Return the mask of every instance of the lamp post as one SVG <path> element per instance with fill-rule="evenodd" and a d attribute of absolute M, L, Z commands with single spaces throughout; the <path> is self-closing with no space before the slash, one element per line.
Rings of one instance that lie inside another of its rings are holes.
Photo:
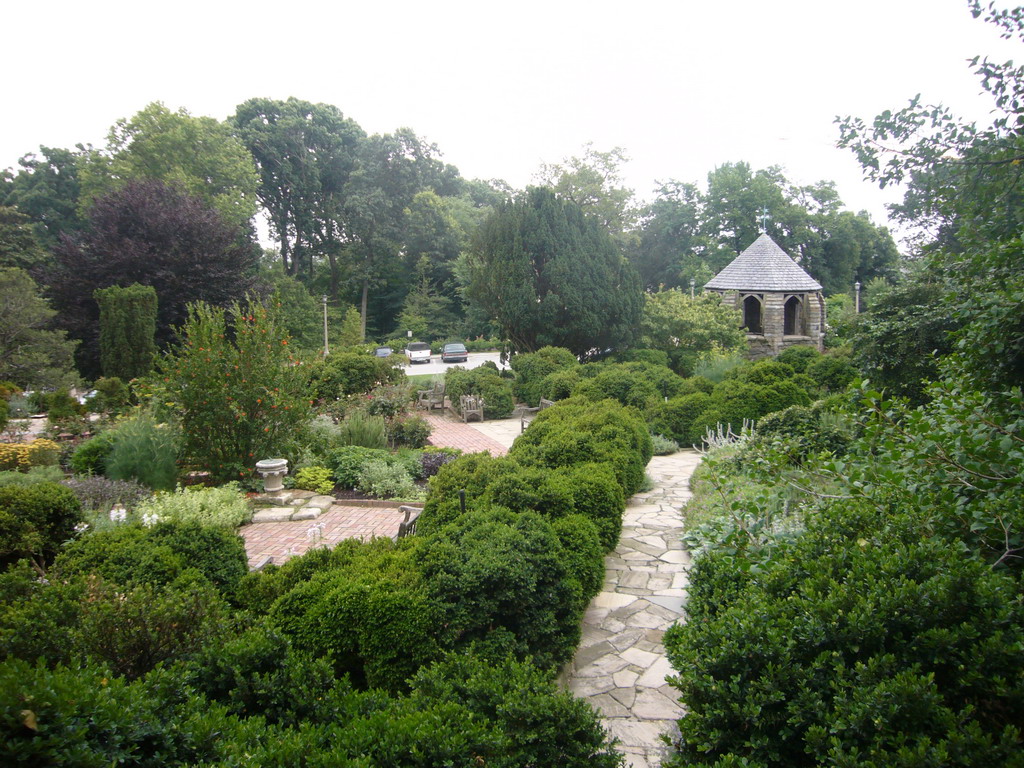
<path fill-rule="evenodd" d="M 327 307 L 328 297 L 325 295 L 322 296 L 323 311 L 324 335 L 324 356 L 325 358 L 329 355 L 328 336 L 328 326 Z"/>
<path fill-rule="evenodd" d="M 695 278 L 690 278 L 689 284 L 690 284 L 691 299 L 695 299 L 695 282 L 696 284 Z"/>
<path fill-rule="evenodd" d="M 860 295 L 861 283 L 857 280 L 854 285 L 855 291 L 855 313 L 859 314 L 860 299 Z"/>

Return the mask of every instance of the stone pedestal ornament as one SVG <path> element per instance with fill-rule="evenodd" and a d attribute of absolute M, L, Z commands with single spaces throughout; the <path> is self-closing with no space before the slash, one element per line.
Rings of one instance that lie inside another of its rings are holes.
<path fill-rule="evenodd" d="M 265 492 L 270 493 L 276 492 L 283 489 L 283 477 L 288 473 L 288 463 L 286 459 L 280 458 L 275 459 L 264 459 L 256 463 L 256 471 L 263 477 Z"/>

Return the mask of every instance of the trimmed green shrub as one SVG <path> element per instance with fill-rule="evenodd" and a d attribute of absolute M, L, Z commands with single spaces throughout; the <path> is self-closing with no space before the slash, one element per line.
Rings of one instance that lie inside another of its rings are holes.
<path fill-rule="evenodd" d="M 347 682 L 336 679 L 329 661 L 324 658 L 316 658 L 294 647 L 289 639 L 279 631 L 261 622 L 220 645 L 202 647 L 184 664 L 179 666 L 188 684 L 201 693 L 209 700 L 225 706 L 231 714 L 243 717 L 258 715 L 271 724 L 299 727 L 306 721 L 329 723 L 337 720 L 346 699 L 352 696 L 351 686 Z"/>
<path fill-rule="evenodd" d="M 711 406 L 711 397 L 703 392 L 696 392 L 671 399 L 667 402 L 657 403 L 648 411 L 647 420 L 651 432 L 664 435 L 678 442 L 691 443 L 692 424 L 698 416 Z"/>
<path fill-rule="evenodd" d="M 514 443 L 510 455 L 524 465 L 553 468 L 593 462 L 609 462 L 626 496 L 634 494 L 643 482 L 644 470 L 652 455 L 651 438 L 647 426 L 636 411 L 609 400 L 596 403 L 572 397 L 540 412 L 527 430 Z"/>
<path fill-rule="evenodd" d="M 547 376 L 558 371 L 578 367 L 579 363 L 575 355 L 567 349 L 547 346 L 532 353 L 517 354 L 510 358 L 509 365 L 516 375 L 513 386 L 514 398 L 532 407 L 537 407 L 542 395 L 540 385 L 542 380 Z"/>
<path fill-rule="evenodd" d="M 151 371 L 157 354 L 155 338 L 158 304 L 156 290 L 150 285 L 134 284 L 126 287 L 112 286 L 96 290 L 93 295 L 99 306 L 99 346 L 101 366 L 105 377 L 115 377 L 125 381 L 144 376 Z"/>
<path fill-rule="evenodd" d="M 159 522 L 193 522 L 206 526 L 221 527 L 233 530 L 251 518 L 251 512 L 247 500 L 234 482 L 222 486 L 210 488 L 195 487 L 177 488 L 172 492 L 160 493 L 141 502 L 136 511 L 136 516 L 147 525 Z"/>
<path fill-rule="evenodd" d="M 578 368 L 570 368 L 553 372 L 542 379 L 539 385 L 540 398 L 555 401 L 565 399 L 571 396 L 573 391 L 580 382 L 581 378 Z"/>
<path fill-rule="evenodd" d="M 265 725 L 257 719 L 250 724 L 225 716 L 223 708 L 205 701 L 177 683 L 169 671 L 151 675 L 145 680 L 131 683 L 112 675 L 107 667 L 76 663 L 75 668 L 52 668 L 15 659 L 0 661 L 0 710 L 10 714 L 0 722 L 0 736 L 5 762 L 12 765 L 35 766 L 75 766 L 79 768 L 106 768 L 113 765 L 154 766 L 210 764 L 220 759 L 232 745 L 257 744 L 265 735 Z"/>
<path fill-rule="evenodd" d="M 792 367 L 776 360 L 766 359 L 757 362 L 742 372 L 741 378 L 751 383 L 762 385 L 772 385 L 778 382 L 791 378 L 796 372 Z"/>
<path fill-rule="evenodd" d="M 626 406 L 633 406 L 643 411 L 658 399 L 658 393 L 653 383 L 635 371 L 631 371 L 623 365 L 610 365 L 603 367 L 596 376 L 582 381 L 573 391 L 573 396 L 595 401 L 613 399 Z"/>
<path fill-rule="evenodd" d="M 247 559 L 243 540 L 232 532 L 191 523 L 176 524 L 162 523 L 150 529 L 123 524 L 111 529 L 92 533 L 69 543 L 54 562 L 53 572 L 63 579 L 96 574 L 109 582 L 125 587 L 147 584 L 153 586 L 168 586 L 191 569 L 226 594 L 230 594 L 243 576 L 248 572 Z"/>
<path fill-rule="evenodd" d="M 40 579 L 38 571 L 25 560 L 21 560 L 6 571 L 0 571 L 0 658 L 18 658 L 33 662 L 41 658 L 48 665 L 65 664 L 77 662 L 71 631 L 77 624 L 84 600 L 85 586 L 81 581 L 67 582 L 56 579 L 46 582 Z"/>
<path fill-rule="evenodd" d="M 617 362 L 637 362 L 666 367 L 670 367 L 670 358 L 668 352 L 663 350 L 645 349 L 629 349 L 618 353 L 614 356 Z"/>
<path fill-rule="evenodd" d="M 520 658 L 531 655 L 540 668 L 553 669 L 571 657 L 578 641 L 580 613 L 563 597 L 572 590 L 560 543 L 549 522 L 535 512 L 514 513 L 497 508 L 473 510 L 425 539 L 422 557 L 424 585 L 439 614 L 437 626 L 442 627 L 447 642 L 461 648 L 475 642 L 505 651 L 510 644 Z"/>
<path fill-rule="evenodd" d="M 560 543 L 572 598 L 574 609 L 582 615 L 595 595 L 600 591 L 604 581 L 605 574 L 603 554 L 608 549 L 602 545 L 597 526 L 590 517 L 580 514 L 573 514 L 552 521 L 552 529 Z"/>
<path fill-rule="evenodd" d="M 176 460 L 178 451 L 176 435 L 169 426 L 157 424 L 151 416 L 141 414 L 122 423 L 114 430 L 113 445 L 104 462 L 104 474 L 114 480 L 135 480 L 155 490 L 170 490 L 174 488 L 178 472 Z"/>
<path fill-rule="evenodd" d="M 677 397 L 698 392 L 709 394 L 714 391 L 715 383 L 708 379 L 702 376 L 692 376 L 687 378 L 682 379 Z"/>
<path fill-rule="evenodd" d="M 350 352 L 328 354 L 327 358 L 312 364 L 308 369 L 310 395 L 315 399 L 333 400 L 351 395 L 369 392 L 376 387 L 397 382 L 405 378 L 405 373 L 399 368 L 393 367 L 388 361 L 365 354 Z"/>
<path fill-rule="evenodd" d="M 330 456 L 330 463 L 333 470 L 334 477 L 343 488 L 350 489 L 355 488 L 358 482 L 360 472 L 365 464 L 372 460 L 380 460 L 387 461 L 389 455 L 387 451 L 382 448 L 371 448 L 355 445 L 344 445 L 333 451 Z"/>
<path fill-rule="evenodd" d="M 438 702 L 458 702 L 471 713 L 470 721 L 483 721 L 493 726 L 501 738 L 494 757 L 487 760 L 487 765 L 528 766 L 547 766 L 563 768 L 616 768 L 621 765 L 620 757 L 614 750 L 596 712 L 583 701 L 560 689 L 550 677 L 531 664 L 507 659 L 490 663 L 473 654 L 450 654 L 443 660 L 423 669 L 413 678 L 409 702 L 411 707 L 429 712 Z"/>
<path fill-rule="evenodd" d="M 83 654 L 108 666 L 113 673 L 131 680 L 146 674 L 159 664 L 186 658 L 204 644 L 224 634 L 226 627 L 226 607 L 217 592 L 204 582 L 184 583 L 156 588 L 149 585 L 138 585 L 126 591 L 117 586 L 94 580 L 90 582 L 75 636 Z"/>
<path fill-rule="evenodd" d="M 846 360 L 834 355 L 829 355 L 808 366 L 805 372 L 827 392 L 833 393 L 844 391 L 857 375 L 856 369 Z"/>
<path fill-rule="evenodd" d="M 617 544 L 621 533 L 622 521 L 626 500 L 621 486 L 612 466 L 606 462 L 601 463 L 586 463 L 556 470 L 553 474 L 564 478 L 572 496 L 572 510 L 593 522 L 598 533 L 600 543 L 606 552 L 612 551 Z"/>
<path fill-rule="evenodd" d="M 27 486 L 8 485 L 0 488 L 0 564 L 9 565 L 21 557 L 29 556 L 39 561 L 49 561 L 65 542 L 73 537 L 75 525 L 81 521 L 81 508 L 76 496 L 67 488 L 56 483 L 41 482 Z"/>
<path fill-rule="evenodd" d="M 295 474 L 293 480 L 293 488 L 311 491 L 323 495 L 332 493 L 335 485 L 331 470 L 321 466 L 313 466 L 300 468 Z"/>
<path fill-rule="evenodd" d="M 681 721 L 680 752 L 667 766 L 740 764 L 801 766 L 862 764 L 868 754 L 873 765 L 919 764 L 1011 765 L 1019 756 L 1023 738 L 1016 727 L 1024 713 L 1019 681 L 1024 673 L 1024 657 L 1016 650 L 1024 639 L 1024 614 L 1013 580 L 937 541 L 921 541 L 914 524 L 906 533 L 908 541 L 847 538 L 846 532 L 812 533 L 791 550 L 782 552 L 745 587 L 733 588 L 734 599 L 722 610 L 692 607 L 704 619 L 671 628 L 664 639 L 687 714 Z M 706 576 L 697 569 L 690 600 L 719 602 L 719 590 L 705 592 L 696 584 Z M 720 559 L 717 566 L 729 570 L 728 560 Z"/>
<path fill-rule="evenodd" d="M 822 358 L 822 354 L 814 347 L 803 345 L 789 346 L 776 356 L 776 361 L 791 366 L 796 373 L 805 373 L 808 366 Z"/>
<path fill-rule="evenodd" d="M 315 655 L 329 658 L 337 675 L 348 674 L 355 685 L 400 691 L 406 688 L 406 680 L 421 666 L 439 657 L 440 651 L 435 635 L 440 625 L 440 617 L 432 601 L 404 574 L 398 578 L 390 578 L 370 568 L 353 570 L 331 569 L 318 572 L 311 580 L 299 584 L 276 601 L 270 613 L 270 620 L 297 644 Z"/>
<path fill-rule="evenodd" d="M 101 475 L 105 474 L 106 461 L 113 449 L 118 434 L 113 430 L 106 430 L 80 444 L 71 455 L 69 462 L 73 470 L 77 473 L 85 475 Z"/>

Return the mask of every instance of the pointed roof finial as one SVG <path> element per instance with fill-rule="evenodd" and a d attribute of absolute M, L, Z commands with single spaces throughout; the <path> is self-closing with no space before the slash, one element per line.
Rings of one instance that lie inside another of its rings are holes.
<path fill-rule="evenodd" d="M 766 206 L 764 206 L 758 219 L 759 225 L 759 234 L 766 234 L 767 222 L 770 217 Z"/>

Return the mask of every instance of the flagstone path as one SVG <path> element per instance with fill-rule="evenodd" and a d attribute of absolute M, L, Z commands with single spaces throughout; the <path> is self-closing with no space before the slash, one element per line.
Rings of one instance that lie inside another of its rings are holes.
<path fill-rule="evenodd" d="M 646 470 L 656 485 L 652 491 L 635 495 L 626 507 L 620 545 L 605 559 L 606 577 L 603 589 L 592 601 L 584 617 L 581 642 L 567 675 L 567 688 L 577 696 L 590 702 L 603 716 L 604 725 L 619 741 L 619 748 L 632 768 L 652 768 L 659 765 L 667 749 L 660 736 L 677 734 L 676 720 L 683 714 L 674 692 L 664 679 L 672 673 L 661 640 L 666 629 L 683 618 L 686 597 L 688 554 L 680 545 L 683 531 L 680 510 L 690 498 L 689 477 L 702 458 L 695 451 L 682 451 L 670 456 L 653 458 Z"/>

